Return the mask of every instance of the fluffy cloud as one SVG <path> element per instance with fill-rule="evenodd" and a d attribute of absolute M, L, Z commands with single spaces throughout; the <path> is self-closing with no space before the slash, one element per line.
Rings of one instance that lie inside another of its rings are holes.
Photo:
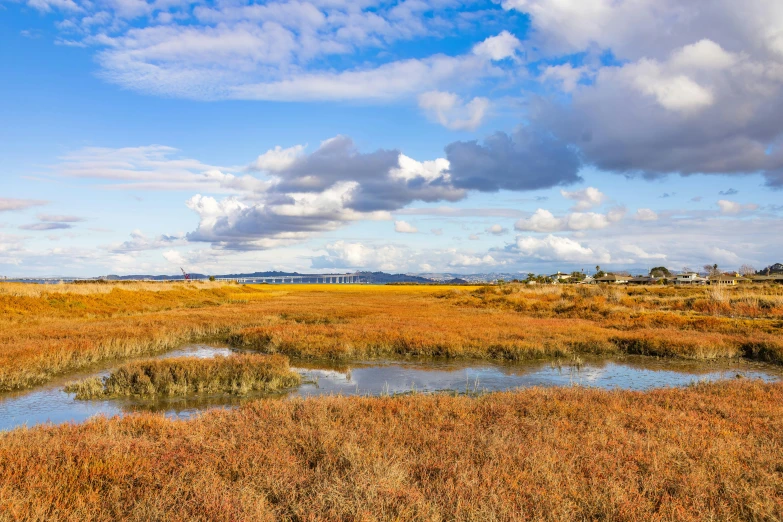
<path fill-rule="evenodd" d="M 584 262 L 611 263 L 611 255 L 605 252 L 596 252 L 591 248 L 583 245 L 572 239 L 559 236 L 549 235 L 543 238 L 538 238 L 530 236 L 524 236 L 517 238 L 515 249 L 520 255 L 546 261 Z"/>
<path fill-rule="evenodd" d="M 133 90 L 198 99 L 239 99 L 284 101 L 301 100 L 385 100 L 401 98 L 445 86 L 462 78 L 482 79 L 499 75 L 503 72 L 492 63 L 508 49 L 495 42 L 496 52 L 474 52 L 459 56 L 434 55 L 429 57 L 403 59 L 379 64 L 334 70 L 309 67 L 309 62 L 323 55 L 346 54 L 353 50 L 351 45 L 318 36 L 305 40 L 293 30 L 277 22 L 258 22 L 238 21 L 214 26 L 156 26 L 130 30 L 122 36 L 93 39 L 96 44 L 107 46 L 98 56 L 104 78 Z M 476 46 L 477 51 L 495 40 L 490 38 Z"/>
<path fill-rule="evenodd" d="M 638 259 L 643 260 L 651 260 L 655 259 L 660 260 L 667 260 L 667 255 L 662 253 L 658 253 L 654 254 L 649 253 L 640 247 L 635 245 L 624 245 L 620 248 L 625 252 L 631 254 Z"/>
<path fill-rule="evenodd" d="M 741 204 L 733 201 L 725 200 L 719 200 L 717 204 L 722 214 L 738 214 L 742 212 L 750 211 L 754 211 L 758 209 L 758 205 L 754 204 Z"/>
<path fill-rule="evenodd" d="M 736 17 L 736 3 L 731 0 L 697 1 L 686 3 L 676 0 L 595 0 L 587 2 L 552 0 L 503 0 L 502 5 L 504 9 L 514 9 L 530 15 L 534 33 L 534 44 L 549 54 L 568 54 L 585 50 L 594 46 L 601 50 L 610 49 L 622 60 L 634 60 L 644 57 L 660 58 L 675 50 L 705 39 L 717 40 L 721 38 L 734 44 L 752 43 L 753 47 L 772 54 L 783 54 L 783 41 L 777 29 L 783 16 L 783 8 L 779 3 L 762 0 L 750 0 L 744 4 L 746 16 Z M 723 59 L 706 45 L 694 50 L 705 65 L 724 64 Z"/>
<path fill-rule="evenodd" d="M 337 241 L 324 246 L 326 255 L 313 258 L 312 263 L 313 268 L 346 269 L 374 269 L 391 271 L 405 269 L 412 261 L 412 254 L 407 248 L 391 245 L 386 245 L 375 247 L 353 242 Z"/>
<path fill-rule="evenodd" d="M 486 232 L 490 234 L 498 236 L 507 234 L 508 233 L 508 229 L 503 227 L 497 223 L 486 229 Z"/>
<path fill-rule="evenodd" d="M 414 226 L 407 222 L 402 220 L 399 220 L 394 222 L 394 228 L 395 232 L 409 234 L 413 234 L 418 233 L 418 229 Z"/>
<path fill-rule="evenodd" d="M 200 221 L 198 228 L 187 235 L 188 240 L 210 242 L 218 248 L 243 250 L 266 249 L 291 244 L 308 238 L 314 233 L 336 229 L 348 222 L 360 220 L 391 219 L 386 212 L 359 212 L 346 207 L 351 200 L 351 195 L 357 186 L 356 182 L 340 182 L 321 192 L 301 193 L 291 193 L 279 201 L 274 200 L 250 203 L 243 202 L 236 198 L 227 198 L 219 201 L 212 197 L 197 195 L 188 200 L 187 206 L 199 215 Z"/>
<path fill-rule="evenodd" d="M 647 208 L 639 208 L 635 214 L 634 219 L 641 221 L 654 221 L 658 220 L 658 214 L 651 209 Z"/>
<path fill-rule="evenodd" d="M 8 198 L 0 198 L 0 212 L 25 210 L 32 207 L 44 205 L 48 202 L 37 200 Z"/>
<path fill-rule="evenodd" d="M 755 0 L 743 3 L 743 16 L 737 16 L 737 4 L 731 0 L 682 2 L 678 0 L 600 0 L 581 2 L 553 0 L 502 0 L 503 9 L 521 11 L 530 17 L 533 30 L 530 44 L 547 57 L 562 59 L 582 52 L 586 57 L 583 65 L 562 64 L 542 67 L 539 74 L 540 81 L 559 81 L 566 96 L 540 97 L 530 116 L 533 123 L 554 132 L 559 138 L 579 148 L 585 161 L 599 168 L 624 174 L 642 173 L 647 176 L 702 173 L 739 174 L 763 172 L 770 186 L 783 187 L 783 151 L 779 145 L 783 129 L 783 43 L 779 28 L 783 22 L 783 3 Z M 609 51 L 617 60 L 610 64 L 602 64 L 598 56 Z"/>
<path fill-rule="evenodd" d="M 283 171 L 292 166 L 303 154 L 305 147 L 304 145 L 296 145 L 285 149 L 279 146 L 277 146 L 261 155 L 248 167 L 252 170 L 260 171 L 277 172 Z"/>
<path fill-rule="evenodd" d="M 351 182 L 351 190 L 346 192 L 345 206 L 360 212 L 385 211 L 396 210 L 415 200 L 431 202 L 443 200 L 456 201 L 465 197 L 464 191 L 452 185 L 446 160 L 419 162 L 402 154 L 396 150 L 380 150 L 369 153 L 359 153 L 350 137 L 338 136 L 323 142 L 319 148 L 310 155 L 301 156 L 287 167 L 276 172 L 279 182 L 274 185 L 274 191 L 280 193 L 302 192 L 311 193 L 325 190 L 338 182 Z"/>
<path fill-rule="evenodd" d="M 483 256 L 479 256 L 460 253 L 451 250 L 452 258 L 449 262 L 449 267 L 477 267 L 481 266 L 486 267 L 493 267 L 503 263 L 498 262 L 493 256 L 488 254 Z"/>
<path fill-rule="evenodd" d="M 433 55 L 413 58 L 383 59 L 399 53 L 386 51 L 397 41 L 422 38 L 481 24 L 481 17 L 464 17 L 462 1 L 423 2 L 415 0 L 387 3 L 372 1 L 271 0 L 263 3 L 229 3 L 195 4 L 161 1 L 129 1 L 96 3 L 85 0 L 26 0 L 27 4 L 39 10 L 60 15 L 58 44 L 95 48 L 101 77 L 129 89 L 155 94 L 201 99 L 327 100 L 383 100 L 411 96 L 469 78 L 475 81 L 501 75 L 504 64 L 492 65 L 516 56 L 522 43 L 506 30 L 477 43 L 461 56 Z M 368 51 L 374 59 L 366 60 Z"/>
<path fill-rule="evenodd" d="M 591 74 L 587 67 L 575 67 L 567 63 L 562 65 L 546 66 L 541 73 L 540 79 L 544 81 L 552 81 L 559 82 L 562 90 L 567 93 L 573 92 L 577 87 L 580 81 Z"/>
<path fill-rule="evenodd" d="M 605 228 L 621 220 L 625 214 L 625 208 L 617 207 L 604 214 L 589 212 L 574 212 L 561 217 L 555 217 L 550 211 L 543 209 L 538 209 L 532 216 L 518 220 L 515 224 L 515 229 L 519 231 L 539 232 L 574 231 L 595 230 Z"/>
<path fill-rule="evenodd" d="M 607 200 L 606 196 L 599 190 L 593 187 L 589 187 L 585 189 L 571 192 L 563 190 L 560 191 L 563 197 L 570 200 L 576 201 L 576 203 L 572 210 L 579 211 L 585 211 L 601 205 Z"/>
<path fill-rule="evenodd" d="M 25 247 L 25 238 L 17 235 L 7 234 L 0 233 L 0 264 L 18 266 L 22 264 L 29 255 Z"/>
<path fill-rule="evenodd" d="M 475 130 L 482 122 L 490 103 L 487 98 L 475 97 L 470 101 L 466 102 L 453 93 L 437 91 L 429 91 L 419 95 L 418 100 L 420 108 L 425 111 L 429 118 L 452 130 Z"/>
<path fill-rule="evenodd" d="M 577 173 L 581 165 L 577 154 L 563 143 L 533 129 L 522 127 L 512 136 L 499 132 L 486 138 L 483 144 L 473 141 L 452 143 L 446 147 L 446 154 L 450 164 L 449 172 L 455 187 L 491 192 L 501 190 L 531 190 L 571 184 L 582 180 Z"/>
<path fill-rule="evenodd" d="M 522 47 L 521 42 L 514 36 L 507 31 L 503 31 L 496 36 L 488 38 L 473 48 L 473 53 L 480 56 L 484 56 L 494 61 L 503 60 L 509 58 L 513 58 Z"/>
<path fill-rule="evenodd" d="M 356 242 L 337 241 L 324 246 L 325 255 L 317 256 L 312 259 L 312 268 L 331 269 L 351 269 L 397 271 L 426 271 L 468 268 L 472 269 L 493 267 L 505 264 L 505 260 L 499 261 L 490 254 L 478 254 L 459 252 L 455 249 L 439 250 L 413 250 L 403 245 L 368 245 Z"/>

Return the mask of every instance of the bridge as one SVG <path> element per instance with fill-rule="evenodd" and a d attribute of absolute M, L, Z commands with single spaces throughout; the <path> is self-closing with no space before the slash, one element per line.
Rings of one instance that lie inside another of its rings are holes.
<path fill-rule="evenodd" d="M 216 281 L 235 282 L 242 284 L 354 284 L 369 283 L 368 278 L 357 273 L 351 274 L 307 274 L 252 277 L 216 277 Z M 44 284 L 71 283 L 79 281 L 89 282 L 103 280 L 99 278 L 74 278 L 70 277 L 50 278 L 43 277 L 39 278 L 32 277 L 24 278 L 4 278 L 0 276 L 0 281 Z M 174 279 L 137 279 L 107 280 L 111 282 L 132 281 L 156 282 L 169 281 L 183 281 L 182 277 Z M 195 278 L 191 281 L 207 281 L 209 278 Z"/>
<path fill-rule="evenodd" d="M 367 279 L 357 274 L 302 274 L 298 275 L 273 276 L 257 277 L 217 277 L 216 281 L 230 281 L 245 284 L 259 284 L 263 283 L 270 284 L 349 284 L 368 283 Z"/>

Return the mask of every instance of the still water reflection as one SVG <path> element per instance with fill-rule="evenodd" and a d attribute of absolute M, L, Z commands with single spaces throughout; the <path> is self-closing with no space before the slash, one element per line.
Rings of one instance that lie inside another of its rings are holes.
<path fill-rule="evenodd" d="M 477 393 L 535 386 L 564 386 L 575 385 L 642 390 L 659 387 L 683 386 L 696 382 L 743 377 L 773 381 L 783 379 L 783 369 L 774 365 L 745 361 L 699 363 L 656 359 L 647 357 L 625 357 L 620 359 L 585 359 L 578 365 L 570 361 L 543 361 L 507 364 L 478 361 L 386 361 L 367 363 L 352 363 L 336 366 L 293 360 L 292 367 L 303 375 L 304 383 L 297 389 L 275 394 L 270 397 L 304 397 L 328 394 L 367 395 L 444 391 Z M 106 376 L 116 364 L 58 380 L 32 390 L 0 395 L 0 430 L 43 423 L 81 422 L 96 414 L 115 415 L 136 411 L 161 411 L 172 417 L 186 417 L 213 407 L 232 407 L 263 396 L 259 394 L 242 397 L 214 395 L 156 400 L 113 400 L 79 401 L 61 390 L 66 382 L 91 376 Z M 203 358 L 233 353 L 229 348 L 200 345 L 191 345 L 158 358 L 186 356 Z"/>

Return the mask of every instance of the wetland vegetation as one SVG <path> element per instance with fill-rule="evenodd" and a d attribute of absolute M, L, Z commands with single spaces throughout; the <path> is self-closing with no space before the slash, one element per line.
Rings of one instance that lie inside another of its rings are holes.
<path fill-rule="evenodd" d="M 0 519 L 421 520 L 781 520 L 783 510 L 783 383 L 741 378 L 675 388 L 634 391 L 565 386 L 483 394 L 409 394 L 397 396 L 334 396 L 248 401 L 231 410 L 214 410 L 183 420 L 146 412 L 112 418 L 96 417 L 80 424 L 42 425 L 0 433 Z M 195 282 L 33 286 L 0 283 L 0 391 L 28 389 L 100 365 L 117 364 L 106 377 L 74 390 L 86 397 L 166 396 L 203 391 L 239 393 L 257 386 L 289 387 L 297 379 L 286 358 L 333 364 L 380 360 L 492 362 L 542 360 L 580 361 L 584 358 L 646 355 L 693 362 L 748 359 L 783 364 L 783 289 L 772 286 L 705 288 L 586 286 L 465 286 L 243 285 Z M 228 343 L 244 353 L 202 362 L 182 359 L 140 361 L 132 359 L 165 353 L 184 343 L 209 340 Z"/>
<path fill-rule="evenodd" d="M 302 383 L 299 374 L 291 370 L 287 358 L 279 355 L 261 355 L 243 354 L 226 357 L 220 356 L 199 359 L 186 357 L 132 362 L 121 366 L 106 377 L 94 377 L 66 385 L 65 391 L 76 395 L 77 400 L 127 397 L 142 397 L 171 396 L 206 393 L 227 393 L 235 395 L 244 395 L 253 391 L 271 392 L 293 387 Z"/>
<path fill-rule="evenodd" d="M 213 340 L 263 352 L 303 358 L 342 360 L 416 356 L 435 357 L 520 360 L 588 354 L 611 355 L 628 353 L 697 359 L 748 357 L 783 363 L 783 289 L 779 286 L 758 286 L 721 289 L 658 287 L 627 288 L 612 286 L 532 286 L 512 284 L 480 287 L 326 285 L 249 286 L 194 282 L 189 284 L 145 283 L 94 285 L 40 285 L 0 284 L 0 391 L 24 389 L 101 362 L 162 353 L 188 342 Z"/>
<path fill-rule="evenodd" d="M 733 379 L 722 383 L 640 392 L 599 390 L 580 387 L 538 388 L 472 397 L 440 394 L 420 394 L 390 397 L 326 397 L 280 401 L 259 399 L 234 410 L 214 410 L 188 420 L 172 420 L 156 414 L 139 414 L 113 419 L 97 418 L 78 425 L 42 426 L 0 434 L 0 518 L 39 520 L 543 520 L 780 520 L 783 509 L 783 385 Z"/>

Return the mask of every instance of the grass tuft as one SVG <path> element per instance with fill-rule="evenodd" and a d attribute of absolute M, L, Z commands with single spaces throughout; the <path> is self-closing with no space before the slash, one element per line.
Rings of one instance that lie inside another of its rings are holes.
<path fill-rule="evenodd" d="M 64 391 L 76 394 L 77 399 L 97 399 L 101 398 L 174 396 L 201 393 L 226 393 L 242 395 L 255 391 L 275 391 L 300 385 L 300 375 L 290 370 L 287 357 L 277 355 L 233 355 L 228 357 L 217 356 L 211 359 L 180 358 L 135 362 L 122 366 L 103 379 L 92 378 L 67 385 Z"/>

